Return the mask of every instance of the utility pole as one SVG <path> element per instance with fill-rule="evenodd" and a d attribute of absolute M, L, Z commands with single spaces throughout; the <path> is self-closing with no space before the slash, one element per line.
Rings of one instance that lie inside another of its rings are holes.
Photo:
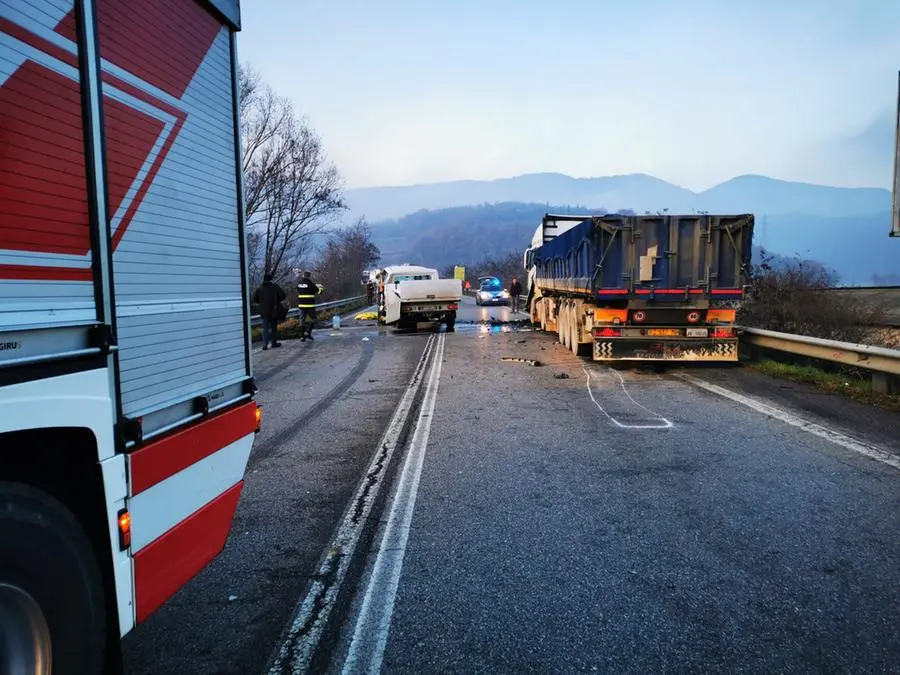
<path fill-rule="evenodd" d="M 898 72 L 898 93 L 897 112 L 895 129 L 894 170 L 893 181 L 893 186 L 892 215 L 890 237 L 900 237 L 900 72 Z"/>

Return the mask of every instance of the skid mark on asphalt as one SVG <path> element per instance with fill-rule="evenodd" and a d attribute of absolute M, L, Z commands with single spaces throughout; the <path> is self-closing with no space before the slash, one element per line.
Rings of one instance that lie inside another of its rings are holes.
<path fill-rule="evenodd" d="M 594 379 L 603 381 L 608 385 L 602 389 L 602 393 L 595 393 L 592 383 L 592 373 L 588 368 L 583 366 L 583 371 L 586 376 L 586 387 L 591 401 L 612 424 L 621 429 L 640 430 L 671 429 L 675 426 L 672 421 L 637 401 L 627 387 L 625 380 L 619 372 L 611 368 L 594 371 Z"/>
<path fill-rule="evenodd" d="M 300 430 L 320 415 L 351 388 L 367 369 L 372 360 L 374 349 L 373 342 L 365 343 L 358 361 L 352 370 L 325 395 L 321 398 L 291 424 L 287 425 L 263 443 L 256 444 L 251 459 L 253 465 L 272 454 L 276 450 L 287 440 L 295 437 Z"/>

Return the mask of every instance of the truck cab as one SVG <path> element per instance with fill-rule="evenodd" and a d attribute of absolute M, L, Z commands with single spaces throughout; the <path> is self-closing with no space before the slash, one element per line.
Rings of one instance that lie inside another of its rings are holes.
<path fill-rule="evenodd" d="M 405 264 L 383 268 L 379 273 L 379 322 L 386 325 L 395 325 L 400 328 L 414 328 L 420 323 L 444 323 L 449 331 L 454 330 L 456 315 L 462 296 L 462 281 L 458 279 L 440 279 L 437 269 Z"/>

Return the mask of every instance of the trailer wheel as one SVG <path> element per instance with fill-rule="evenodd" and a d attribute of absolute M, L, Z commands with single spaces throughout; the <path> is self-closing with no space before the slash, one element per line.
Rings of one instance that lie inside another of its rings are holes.
<path fill-rule="evenodd" d="M 88 537 L 72 513 L 58 501 L 44 492 L 20 484 L 0 482 L 0 627 L 0 672 L 28 675 L 48 674 L 52 672 L 87 675 L 102 672 L 106 639 L 106 621 L 103 586 L 98 565 Z"/>
<path fill-rule="evenodd" d="M 578 318 L 578 314 L 573 306 L 573 311 L 570 312 L 569 319 L 569 346 L 574 356 L 579 356 L 581 332 L 577 322 Z"/>
<path fill-rule="evenodd" d="M 565 346 L 565 330 L 567 319 L 566 306 L 564 301 L 559 304 L 557 310 L 556 325 L 557 331 L 558 343 Z"/>

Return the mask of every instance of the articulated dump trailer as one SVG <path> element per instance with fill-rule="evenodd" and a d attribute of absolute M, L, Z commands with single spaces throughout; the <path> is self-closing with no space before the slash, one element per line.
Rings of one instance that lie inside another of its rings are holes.
<path fill-rule="evenodd" d="M 559 341 L 578 355 L 590 345 L 595 361 L 738 361 L 738 348 L 734 319 L 749 282 L 754 215 L 734 215 L 572 216 L 547 214 L 544 218 L 523 258 L 528 277 L 528 304 L 532 322 L 543 330 L 557 333 Z"/>

